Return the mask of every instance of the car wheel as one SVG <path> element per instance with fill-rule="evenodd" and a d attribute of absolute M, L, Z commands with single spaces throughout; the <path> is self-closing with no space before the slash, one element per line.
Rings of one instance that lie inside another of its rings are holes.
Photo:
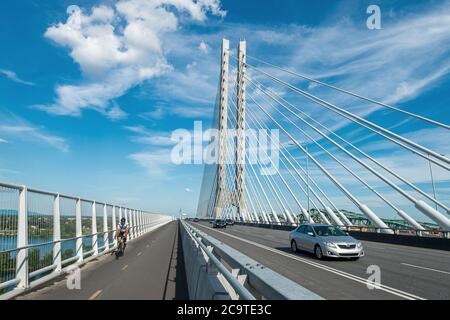
<path fill-rule="evenodd" d="M 295 240 L 292 240 L 291 243 L 291 249 L 294 253 L 297 252 L 298 252 L 298 248 Z"/>
<path fill-rule="evenodd" d="M 320 245 L 316 245 L 315 248 L 315 250 L 314 250 L 316 258 L 320 260 L 323 258 L 323 253 L 321 248 Z"/>

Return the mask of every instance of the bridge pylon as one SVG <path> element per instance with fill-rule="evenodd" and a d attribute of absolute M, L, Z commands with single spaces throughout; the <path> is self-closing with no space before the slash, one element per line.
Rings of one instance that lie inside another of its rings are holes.
<path fill-rule="evenodd" d="M 246 41 L 240 41 L 238 49 L 238 57 L 237 84 L 237 102 L 236 104 L 237 108 L 236 112 L 237 116 L 236 130 L 237 134 L 236 141 L 236 177 L 235 181 L 236 203 L 237 211 L 240 217 L 245 221 L 249 220 L 246 208 L 244 189 L 245 165 L 246 142 L 245 129 L 245 124 L 246 86 L 245 81 L 246 59 Z"/>
<path fill-rule="evenodd" d="M 223 219 L 223 210 L 226 192 L 226 170 L 227 158 L 226 160 L 227 152 L 227 123 L 228 119 L 227 114 L 228 97 L 229 63 L 229 40 L 223 38 L 222 42 L 221 61 L 219 109 L 219 136 L 217 176 L 217 184 L 213 214 L 215 219 Z"/>

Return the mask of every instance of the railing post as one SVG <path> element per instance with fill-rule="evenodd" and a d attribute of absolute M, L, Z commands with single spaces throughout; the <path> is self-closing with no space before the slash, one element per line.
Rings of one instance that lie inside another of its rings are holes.
<path fill-rule="evenodd" d="M 144 234 L 143 223 L 143 215 L 142 211 L 139 211 L 139 215 L 140 229 L 140 234 L 142 235 Z"/>
<path fill-rule="evenodd" d="M 132 219 L 133 223 L 133 238 L 136 238 L 138 236 L 137 233 L 137 227 L 136 214 L 136 210 L 132 209 L 131 214 Z"/>
<path fill-rule="evenodd" d="M 103 236 L 105 247 L 104 251 L 108 251 L 109 249 L 109 239 L 108 226 L 107 211 L 107 207 L 106 202 L 103 207 L 103 231 L 105 232 Z"/>
<path fill-rule="evenodd" d="M 141 213 L 139 209 L 137 212 L 138 227 L 139 225 L 138 229 L 138 233 L 140 237 L 142 234 L 142 228 Z"/>
<path fill-rule="evenodd" d="M 130 228 L 131 232 L 129 233 L 131 234 L 130 239 L 134 239 L 135 237 L 135 225 L 133 217 L 133 209 L 129 209 L 129 211 L 128 212 L 131 225 Z"/>
<path fill-rule="evenodd" d="M 78 257 L 77 262 L 79 263 L 83 262 L 84 257 L 83 252 L 83 247 L 82 228 L 82 224 L 81 203 L 81 199 L 78 198 L 76 202 L 76 238 L 77 236 L 76 243 L 76 256 Z"/>
<path fill-rule="evenodd" d="M 139 222 L 137 218 L 137 211 L 135 210 L 133 210 L 133 216 L 134 226 L 135 224 L 136 228 L 134 228 L 134 236 L 135 238 L 139 237 Z"/>
<path fill-rule="evenodd" d="M 143 215 L 144 213 L 144 232 L 147 233 L 148 231 L 148 218 L 146 213 L 144 211 Z"/>
<path fill-rule="evenodd" d="M 57 194 L 54 199 L 53 210 L 53 239 L 54 243 L 53 250 L 53 264 L 56 264 L 55 271 L 56 273 L 60 273 L 62 268 L 62 245 L 60 241 L 61 239 L 61 235 L 60 204 L 60 196 L 61 195 Z"/>
<path fill-rule="evenodd" d="M 142 217 L 143 231 L 144 235 L 146 232 L 146 216 L 145 212 L 142 211 Z"/>
<path fill-rule="evenodd" d="M 143 218 L 143 232 L 145 233 L 147 232 L 147 228 L 146 213 L 144 212 L 142 212 Z"/>
<path fill-rule="evenodd" d="M 137 230 L 138 236 L 141 236 L 142 235 L 141 228 L 140 212 L 140 210 L 137 210 L 136 212 L 137 226 Z"/>
<path fill-rule="evenodd" d="M 28 230 L 27 207 L 27 189 L 24 185 L 19 192 L 19 202 L 17 234 L 17 247 L 24 247 L 28 245 Z M 19 281 L 18 288 L 28 288 L 29 284 L 28 271 L 28 249 L 23 249 L 18 251 L 16 258 L 16 276 Z"/>
<path fill-rule="evenodd" d="M 132 234 L 131 229 L 132 226 L 129 215 L 129 210 L 128 208 L 124 208 L 124 216 L 129 227 L 129 240 L 133 239 L 132 238 Z"/>
<path fill-rule="evenodd" d="M 139 216 L 139 210 L 135 210 L 135 213 L 136 227 L 137 225 L 136 230 L 137 236 L 140 236 L 141 235 L 140 228 L 141 228 Z"/>
<path fill-rule="evenodd" d="M 92 216 L 92 226 L 91 230 L 93 237 L 92 235 L 92 240 L 93 248 L 92 248 L 94 252 L 93 254 L 94 256 L 98 255 L 98 241 L 97 228 L 96 209 L 96 204 L 95 200 L 92 204 L 92 210 L 91 208 Z"/>
<path fill-rule="evenodd" d="M 117 243 L 116 242 L 116 210 L 116 206 L 113 206 L 112 209 L 112 231 L 113 243 L 113 247 L 116 247 Z"/>

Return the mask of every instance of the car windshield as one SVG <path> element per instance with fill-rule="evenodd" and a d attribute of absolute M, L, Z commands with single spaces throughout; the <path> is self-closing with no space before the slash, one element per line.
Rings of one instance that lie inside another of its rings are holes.
<path fill-rule="evenodd" d="M 347 234 L 345 233 L 340 229 L 333 226 L 314 226 L 314 229 L 317 235 L 320 236 L 346 236 Z"/>

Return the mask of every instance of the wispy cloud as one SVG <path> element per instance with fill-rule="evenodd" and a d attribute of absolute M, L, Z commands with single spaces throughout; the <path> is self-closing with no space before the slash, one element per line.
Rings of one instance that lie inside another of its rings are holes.
<path fill-rule="evenodd" d="M 162 119 L 167 116 L 174 117 L 193 119 L 197 119 L 208 118 L 212 116 L 211 106 L 207 107 L 203 107 L 187 106 L 184 107 L 180 106 L 174 107 L 156 107 L 153 111 L 145 112 L 140 115 L 141 118 L 147 120 L 158 120 Z"/>
<path fill-rule="evenodd" d="M 8 144 L 8 141 L 4 139 L 0 138 L 0 143 L 6 144 L 7 142 Z"/>
<path fill-rule="evenodd" d="M 104 113 L 107 117 L 108 118 L 113 121 L 123 120 L 127 118 L 128 118 L 128 114 L 124 111 L 123 110 L 117 103 L 113 103 L 113 105 L 110 109 L 105 111 Z"/>
<path fill-rule="evenodd" d="M 22 79 L 18 77 L 16 73 L 10 70 L 2 69 L 0 69 L 0 74 L 2 74 L 8 78 L 9 79 L 17 83 L 30 86 L 34 86 L 35 84 L 35 83 L 23 80 Z"/>
<path fill-rule="evenodd" d="M 450 71 L 450 30 L 447 26 L 450 22 L 450 6 L 448 1 L 436 7 L 406 16 L 399 16 L 377 33 L 346 20 L 330 26 L 305 29 L 298 34 L 302 40 L 294 45 L 295 48 L 288 63 L 289 68 L 298 70 L 315 78 L 326 79 L 336 85 L 390 103 L 405 102 L 432 88 Z M 349 110 L 367 116 L 380 108 L 357 102 L 344 95 L 317 87 L 313 92 L 336 104 L 345 106 Z M 316 104 L 313 108 L 306 108 L 326 121 L 331 122 L 336 117 L 328 112 L 313 112 L 318 109 Z M 421 109 L 420 113 L 431 111 Z"/>
<path fill-rule="evenodd" d="M 171 139 L 171 132 L 149 131 L 145 127 L 141 126 L 126 126 L 125 129 L 136 134 L 136 135 L 131 138 L 132 141 L 141 144 L 157 146 L 170 146 L 175 144 L 176 142 Z"/>
<path fill-rule="evenodd" d="M 158 150 L 149 151 L 145 151 L 137 153 L 131 154 L 128 158 L 132 160 L 137 164 L 146 170 L 146 171 L 151 177 L 161 179 L 170 179 L 169 174 L 169 169 L 172 164 L 170 156 L 170 149 L 163 148 Z"/>
<path fill-rule="evenodd" d="M 36 142 L 42 143 L 46 144 L 63 152 L 68 152 L 70 148 L 67 142 L 64 138 L 54 135 L 47 133 L 43 127 L 38 127 L 19 117 L 14 115 L 8 115 L 2 114 L 2 116 L 0 119 L 0 133 L 5 136 L 10 140 L 18 140 Z"/>
<path fill-rule="evenodd" d="M 185 192 L 190 193 L 194 192 L 193 191 L 193 190 L 189 188 L 185 188 Z"/>

